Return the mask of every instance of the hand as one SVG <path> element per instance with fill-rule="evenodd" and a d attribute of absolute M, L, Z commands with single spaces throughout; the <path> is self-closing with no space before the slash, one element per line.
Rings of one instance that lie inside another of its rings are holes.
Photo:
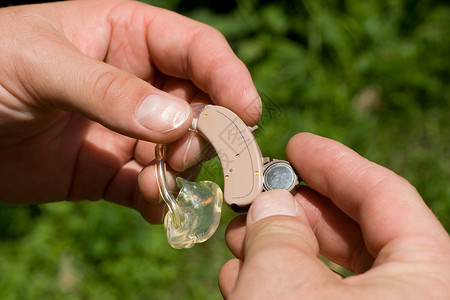
<path fill-rule="evenodd" d="M 233 109 L 248 125 L 258 122 L 261 109 L 257 93 L 247 69 L 234 54 L 222 35 L 212 28 L 169 11 L 136 2 L 103 0 L 99 1 L 76 1 L 4 8 L 0 10 L 0 201 L 6 203 L 30 204 L 65 200 L 104 199 L 138 209 L 149 222 L 160 222 L 163 204 L 159 204 L 152 161 L 154 157 L 154 143 L 174 143 L 170 145 L 168 163 L 176 171 L 184 170 L 197 161 L 200 154 L 201 141 L 194 133 L 186 133 L 192 121 L 192 111 L 188 103 L 215 103 Z"/>
<path fill-rule="evenodd" d="M 264 193 L 253 202 L 246 219 L 241 216 L 231 222 L 227 231 L 227 241 L 231 250 L 237 258 L 226 263 L 222 269 L 219 279 L 220 288 L 226 299 L 313 299 L 341 298 L 364 299 L 447 299 L 450 294 L 450 240 L 448 234 L 425 204 L 415 189 L 405 180 L 392 172 L 361 157 L 351 150 L 336 142 L 308 134 L 299 134 L 292 138 L 287 147 L 287 157 L 309 187 L 302 186 L 294 198 L 289 192 L 276 190 Z M 318 257 L 319 253 L 334 262 L 354 272 L 354 276 L 343 278 L 326 267 Z"/>

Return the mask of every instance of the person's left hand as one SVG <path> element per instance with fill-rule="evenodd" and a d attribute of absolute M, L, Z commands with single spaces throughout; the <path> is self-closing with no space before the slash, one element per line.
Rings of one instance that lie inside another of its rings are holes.
<path fill-rule="evenodd" d="M 30 204 L 65 200 L 104 199 L 138 209 L 149 222 L 160 223 L 163 204 L 160 204 L 151 162 L 154 158 L 154 143 L 176 142 L 170 145 L 168 163 L 176 171 L 183 171 L 199 159 L 201 140 L 192 133 L 186 133 L 192 120 L 192 112 L 188 103 L 215 103 L 229 108 L 235 112 L 249 125 L 258 122 L 261 110 L 259 98 L 247 68 L 234 54 L 223 36 L 213 28 L 169 11 L 132 1 L 103 0 L 99 1 L 75 1 L 3 8 L 0 11 L 0 203 Z"/>

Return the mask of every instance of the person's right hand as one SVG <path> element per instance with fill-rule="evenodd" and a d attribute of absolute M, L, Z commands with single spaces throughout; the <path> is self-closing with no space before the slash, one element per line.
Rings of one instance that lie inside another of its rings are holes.
<path fill-rule="evenodd" d="M 450 237 L 414 188 L 404 179 L 387 169 L 368 161 L 340 143 L 310 134 L 301 133 L 292 138 L 287 147 L 287 157 L 309 187 L 302 186 L 294 198 L 289 192 L 277 190 L 263 193 L 253 202 L 246 219 L 241 216 L 232 221 L 227 232 L 227 244 L 237 258 L 226 263 L 220 272 L 219 283 L 224 297 L 228 299 L 426 299 L 450 299 Z M 354 276 L 343 278 L 329 269 L 318 257 L 319 253 L 334 262 L 354 272 Z"/>

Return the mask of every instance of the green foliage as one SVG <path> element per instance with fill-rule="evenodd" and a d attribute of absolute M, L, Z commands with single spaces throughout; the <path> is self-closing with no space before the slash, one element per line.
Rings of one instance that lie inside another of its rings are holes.
<path fill-rule="evenodd" d="M 392 169 L 414 184 L 449 232 L 450 228 L 450 140 L 450 92 L 449 81 L 450 59 L 450 5 L 444 1 L 427 1 L 406 0 L 384 1 L 329 0 L 277 1 L 252 0 L 220 3 L 216 1 L 153 0 L 148 2 L 166 7 L 213 26 L 224 34 L 237 54 L 248 66 L 264 102 L 265 110 L 257 138 L 265 156 L 284 158 L 284 147 L 291 136 L 300 131 L 307 131 L 340 140 L 369 159 Z M 219 230 L 211 240 L 188 250 L 173 250 L 166 242 L 162 226 L 148 226 L 135 212 L 104 202 L 92 203 L 63 203 L 29 207 L 0 206 L 0 299 L 220 299 L 217 284 L 218 272 L 222 264 L 231 257 L 226 248 L 223 236 L 226 224 L 235 214 L 226 209 Z M 201 176 L 208 178 L 217 171 L 217 161 L 213 160 L 204 168 Z"/>
<path fill-rule="evenodd" d="M 24 223 L 28 225 L 27 232 L 22 231 L 13 237 L 3 238 L 0 247 L 0 299 L 207 299 L 219 297 L 217 282 L 218 273 L 223 263 L 231 257 L 224 243 L 224 227 L 208 242 L 187 250 L 176 250 L 171 248 L 165 238 L 163 226 L 148 225 L 136 212 L 102 201 L 101 202 L 61 203 L 41 205 L 39 215 L 30 222 L 28 216 L 21 217 L 21 212 L 13 214 L 19 219 L 9 219 L 12 227 Z M 12 206 L 2 206 L 1 209 L 11 211 Z M 224 223 L 230 220 L 225 218 Z"/>

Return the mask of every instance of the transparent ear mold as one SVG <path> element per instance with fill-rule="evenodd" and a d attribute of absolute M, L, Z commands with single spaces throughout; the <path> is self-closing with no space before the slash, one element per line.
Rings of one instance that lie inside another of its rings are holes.
<path fill-rule="evenodd" d="M 223 194 L 220 188 L 216 183 L 208 181 L 196 182 L 191 182 L 179 177 L 175 180 L 180 190 L 176 199 L 168 187 L 166 176 L 165 154 L 166 146 L 162 144 L 158 144 L 155 148 L 156 156 L 156 176 L 159 190 L 162 198 L 168 206 L 169 210 L 166 215 L 164 221 L 165 232 L 169 243 L 172 247 L 178 249 L 191 247 L 196 243 L 204 242 L 212 236 L 218 227 L 220 221 L 223 198 Z"/>

